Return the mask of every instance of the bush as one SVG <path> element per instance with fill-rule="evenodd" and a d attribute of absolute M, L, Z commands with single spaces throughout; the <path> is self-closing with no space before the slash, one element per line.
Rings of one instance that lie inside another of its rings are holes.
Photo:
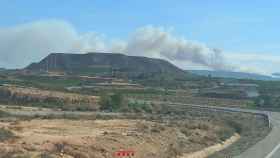
<path fill-rule="evenodd" d="M 48 153 L 43 153 L 38 157 L 43 158 L 53 158 L 55 157 L 50 154 Z"/>
<path fill-rule="evenodd" d="M 231 120 L 227 120 L 227 124 L 234 129 L 237 133 L 241 134 L 242 130 L 242 126 L 238 123 L 234 121 Z"/>
<path fill-rule="evenodd" d="M 0 117 L 8 117 L 10 114 L 1 110 L 0 111 Z"/>
<path fill-rule="evenodd" d="M 123 96 L 123 95 L 119 93 L 116 93 L 112 95 L 104 94 L 101 95 L 100 98 L 99 104 L 101 105 L 101 110 L 114 111 L 119 111 L 121 109 L 126 109 L 124 108 L 128 106 L 127 105 L 126 101 Z"/>
<path fill-rule="evenodd" d="M 6 129 L 2 128 L 0 128 L 0 142 L 2 142 L 11 138 L 15 137 L 13 133 L 10 131 Z"/>
<path fill-rule="evenodd" d="M 109 95 L 105 94 L 101 94 L 99 102 L 100 106 L 101 105 L 100 109 L 101 107 L 101 110 L 112 110 L 111 99 Z"/>
<path fill-rule="evenodd" d="M 191 136 L 191 130 L 187 129 L 188 128 L 184 128 L 180 130 L 181 132 L 182 133 L 187 137 Z"/>
<path fill-rule="evenodd" d="M 143 112 L 152 113 L 153 109 L 151 105 L 149 103 L 143 102 L 132 102 L 128 104 L 128 107 L 131 111 L 136 112 Z"/>
<path fill-rule="evenodd" d="M 154 133 L 160 133 L 160 130 L 154 127 L 154 128 L 151 129 L 151 132 Z"/>

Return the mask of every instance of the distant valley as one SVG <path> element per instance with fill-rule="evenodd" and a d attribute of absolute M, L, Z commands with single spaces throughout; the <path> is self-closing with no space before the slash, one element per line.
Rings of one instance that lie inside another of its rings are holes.
<path fill-rule="evenodd" d="M 270 77 L 272 76 L 263 75 L 252 73 L 237 72 L 225 71 L 219 71 L 201 70 L 187 70 L 187 71 L 197 75 L 204 76 L 218 77 L 222 78 L 226 78 L 243 79 L 261 80 L 264 80 L 271 81 L 276 80 L 280 80 L 280 78 Z"/>

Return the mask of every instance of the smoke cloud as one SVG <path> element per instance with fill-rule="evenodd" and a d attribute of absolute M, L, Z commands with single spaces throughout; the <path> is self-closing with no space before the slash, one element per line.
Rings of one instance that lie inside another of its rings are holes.
<path fill-rule="evenodd" d="M 226 63 L 221 50 L 217 49 L 212 49 L 203 44 L 191 41 L 186 40 L 185 38 L 181 37 L 174 36 L 171 32 L 163 28 L 159 28 L 150 26 L 144 27 L 137 30 L 122 48 L 121 52 L 125 52 L 126 54 L 135 55 L 141 55 L 151 57 L 163 58 L 170 61 L 174 63 L 184 62 L 188 62 L 199 65 L 207 67 L 211 69 L 220 70 L 229 70 L 234 68 Z"/>
<path fill-rule="evenodd" d="M 100 51 L 104 50 L 105 45 L 99 36 L 94 33 L 88 33 L 84 35 L 79 35 L 76 31 L 71 25 L 67 23 L 62 21 L 52 20 L 42 21 L 30 23 L 8 28 L 0 28 L 0 52 L 1 56 L 0 61 L 0 66 L 10 68 L 21 68 L 28 65 L 32 62 L 36 62 L 40 60 L 49 54 L 53 52 L 83 52 L 89 50 L 95 50 Z"/>
<path fill-rule="evenodd" d="M 26 66 L 32 62 L 37 62 L 46 56 L 50 53 L 55 52 L 85 53 L 88 52 L 110 52 L 123 53 L 129 55 L 152 57 L 166 59 L 177 65 L 187 69 L 190 67 L 197 66 L 202 66 L 210 69 L 221 70 L 231 70 L 234 68 L 226 62 L 221 50 L 210 48 L 203 44 L 185 39 L 185 38 L 176 36 L 169 30 L 164 28 L 149 26 L 138 29 L 125 40 L 117 40 L 113 39 L 109 40 L 99 34 L 92 32 L 81 34 L 77 32 L 73 26 L 66 22 L 57 20 L 50 20 L 46 21 L 40 21 L 7 28 L 0 28 L 0 52 L 1 56 L 0 61 L 0 66 L 10 68 L 21 68 Z"/>

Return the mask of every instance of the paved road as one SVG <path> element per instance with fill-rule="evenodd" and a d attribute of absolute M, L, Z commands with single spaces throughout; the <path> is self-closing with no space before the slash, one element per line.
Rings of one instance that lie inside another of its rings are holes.
<path fill-rule="evenodd" d="M 273 113 L 270 113 L 270 121 L 271 119 L 272 130 L 267 137 L 266 137 L 255 145 L 250 148 L 240 155 L 234 158 L 280 158 L 280 113 L 275 112 L 271 112 Z"/>

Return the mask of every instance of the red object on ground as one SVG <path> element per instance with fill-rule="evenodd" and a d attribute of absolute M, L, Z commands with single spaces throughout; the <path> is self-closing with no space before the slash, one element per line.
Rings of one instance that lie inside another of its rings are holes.
<path fill-rule="evenodd" d="M 115 157 L 131 157 L 135 155 L 135 151 L 131 150 L 118 150 L 120 151 L 116 151 L 114 154 Z"/>

